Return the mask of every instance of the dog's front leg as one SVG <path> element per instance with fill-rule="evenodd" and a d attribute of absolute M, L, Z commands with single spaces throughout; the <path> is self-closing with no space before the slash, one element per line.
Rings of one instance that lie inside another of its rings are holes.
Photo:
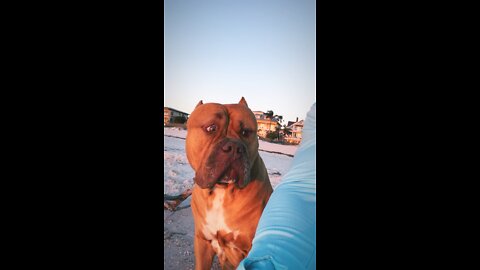
<path fill-rule="evenodd" d="M 194 240 L 194 244 L 195 266 L 195 270 L 210 270 L 212 266 L 213 260 L 215 253 L 209 241 L 197 236 L 195 236 Z"/>

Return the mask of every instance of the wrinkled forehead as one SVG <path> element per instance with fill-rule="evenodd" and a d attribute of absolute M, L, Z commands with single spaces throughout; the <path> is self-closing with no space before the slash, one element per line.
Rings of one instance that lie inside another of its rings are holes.
<path fill-rule="evenodd" d="M 249 125 L 254 125 L 256 124 L 256 120 L 254 115 L 252 111 L 247 107 L 242 104 L 226 104 L 228 105 L 224 105 L 224 106 L 227 110 L 230 120 L 237 120 Z"/>
<path fill-rule="evenodd" d="M 218 118 L 222 118 L 226 117 L 227 113 L 226 109 L 223 105 L 215 103 L 206 103 L 208 104 L 203 104 L 195 108 L 195 109 L 191 114 L 189 118 L 192 119 L 201 119 L 207 117 L 211 117 L 213 116 Z"/>
<path fill-rule="evenodd" d="M 215 103 L 207 103 L 197 107 L 190 116 L 190 120 L 200 123 L 205 122 L 209 122 L 217 120 L 224 121 L 240 121 L 250 126 L 255 126 L 256 124 L 255 116 L 254 115 L 249 108 L 241 104 L 224 104 L 226 105 Z"/>

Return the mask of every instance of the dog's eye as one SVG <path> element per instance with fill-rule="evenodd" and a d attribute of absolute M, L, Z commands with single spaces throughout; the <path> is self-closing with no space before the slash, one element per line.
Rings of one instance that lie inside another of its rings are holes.
<path fill-rule="evenodd" d="M 214 130 L 215 132 L 217 128 L 215 124 L 213 124 L 211 125 L 207 127 L 206 126 L 206 131 L 210 133 L 214 132 Z"/>
<path fill-rule="evenodd" d="M 243 135 L 241 136 L 248 137 L 250 134 L 250 130 L 242 130 L 241 134 Z"/>

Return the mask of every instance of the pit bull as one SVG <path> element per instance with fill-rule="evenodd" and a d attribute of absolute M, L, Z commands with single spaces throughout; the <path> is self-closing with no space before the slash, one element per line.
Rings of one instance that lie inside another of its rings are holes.
<path fill-rule="evenodd" d="M 210 270 L 216 254 L 222 269 L 235 269 L 242 259 L 246 257 L 251 248 L 254 235 L 262 212 L 270 197 L 273 190 L 263 161 L 258 152 L 257 122 L 253 113 L 249 108 L 243 96 L 238 104 L 198 103 L 187 122 L 186 152 L 188 160 L 195 173 L 191 205 L 194 221 L 194 242 L 195 270 Z"/>

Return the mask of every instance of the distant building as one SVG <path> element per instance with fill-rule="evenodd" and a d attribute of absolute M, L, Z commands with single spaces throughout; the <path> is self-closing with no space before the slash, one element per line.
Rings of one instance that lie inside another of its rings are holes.
<path fill-rule="evenodd" d="M 262 111 L 253 111 L 254 114 L 256 119 L 265 119 L 265 113 Z"/>
<path fill-rule="evenodd" d="M 287 127 L 291 126 L 292 125 L 297 122 L 298 122 L 298 118 L 297 116 L 296 121 L 288 121 L 287 123 Z"/>
<path fill-rule="evenodd" d="M 174 123 L 176 117 L 180 117 L 185 119 L 185 122 L 188 118 L 188 116 L 189 114 L 169 107 L 164 107 L 164 125 L 172 123 Z"/>
<path fill-rule="evenodd" d="M 291 131 L 291 135 L 287 136 L 284 138 L 286 142 L 299 144 L 301 142 L 302 136 L 302 132 L 304 124 L 304 120 L 299 120 L 301 121 L 293 122 L 288 122 L 289 125 L 286 127 L 289 128 Z"/>
<path fill-rule="evenodd" d="M 257 135 L 263 138 L 265 138 L 267 134 L 268 131 L 276 131 L 276 128 L 281 126 L 280 125 L 277 119 L 269 119 L 265 113 L 261 111 L 253 111 L 254 114 L 256 119 L 258 128 L 257 133 Z"/>

